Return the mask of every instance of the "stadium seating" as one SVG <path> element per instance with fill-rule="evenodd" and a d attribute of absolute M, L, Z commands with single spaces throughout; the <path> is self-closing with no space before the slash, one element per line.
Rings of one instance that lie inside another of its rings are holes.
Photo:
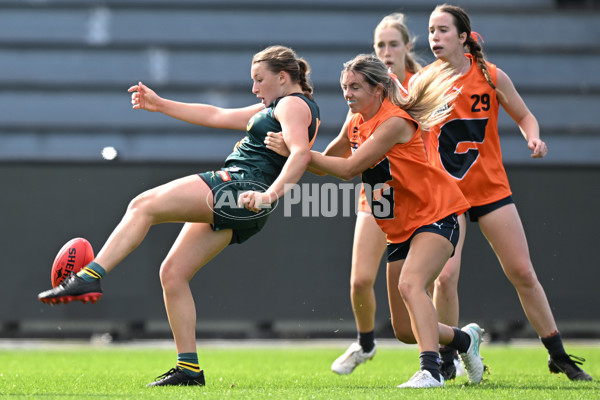
<path fill-rule="evenodd" d="M 77 1 L 58 0 L 39 2 L 8 1 L 0 3 L 0 105 L 3 111 L 0 123 L 0 160 L 54 160 L 70 155 L 82 160 L 99 159 L 99 149 L 106 145 L 118 146 L 122 160 L 222 160 L 238 137 L 238 133 L 218 134 L 158 115 L 132 111 L 126 89 L 140 79 L 164 96 L 183 101 L 208 102 L 225 106 L 239 106 L 253 103 L 255 99 L 250 90 L 249 64 L 253 53 L 271 44 L 289 45 L 310 62 L 323 122 L 317 146 L 323 146 L 336 134 L 347 108 L 341 96 L 338 83 L 341 64 L 358 53 L 372 51 L 372 30 L 381 17 L 393 11 L 404 11 L 408 16 L 407 26 L 417 36 L 416 49 L 425 64 L 433 59 L 427 45 L 427 21 L 436 1 L 340 1 L 332 0 L 301 2 L 271 0 L 259 2 L 241 1 L 229 2 L 177 0 L 127 1 Z M 460 3 L 470 12 L 474 29 L 484 37 L 487 57 L 507 72 L 540 122 L 544 136 L 549 141 L 584 143 L 595 150 L 600 146 L 600 123 L 592 110 L 600 110 L 600 60 L 598 11 L 589 9 L 561 10 L 551 0 L 501 1 L 478 2 L 469 0 Z M 506 146 L 522 143 L 517 127 L 504 112 L 499 120 Z M 561 163 L 570 161 L 597 163 L 597 157 L 581 159 L 581 154 L 560 151 L 554 161 Z M 514 152 L 507 151 L 509 163 Z"/>

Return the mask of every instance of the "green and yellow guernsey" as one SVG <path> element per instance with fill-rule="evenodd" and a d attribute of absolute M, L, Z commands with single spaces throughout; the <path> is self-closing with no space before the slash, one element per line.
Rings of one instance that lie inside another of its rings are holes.
<path fill-rule="evenodd" d="M 240 169 L 248 171 L 254 176 L 264 176 L 264 184 L 271 185 L 280 173 L 287 159 L 268 149 L 264 142 L 266 136 L 268 132 L 282 132 L 281 124 L 274 118 L 274 110 L 278 103 L 283 97 L 277 99 L 270 105 L 253 116 L 249 121 L 247 127 L 247 133 L 246 137 L 237 143 L 233 152 L 226 159 L 223 169 Z M 316 102 L 299 93 L 295 93 L 290 95 L 299 97 L 306 102 L 310 109 L 312 120 L 307 133 L 311 147 L 316 137 L 320 121 L 320 115 L 318 106 Z"/>

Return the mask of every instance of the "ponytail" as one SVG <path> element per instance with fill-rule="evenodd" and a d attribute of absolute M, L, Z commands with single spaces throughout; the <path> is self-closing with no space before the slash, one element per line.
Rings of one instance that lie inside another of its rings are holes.
<path fill-rule="evenodd" d="M 302 57 L 297 60 L 299 65 L 298 82 L 302 89 L 304 95 L 308 98 L 312 100 L 313 96 L 313 88 L 309 82 L 308 77 L 310 75 L 311 69 L 309 65 Z"/>
<path fill-rule="evenodd" d="M 408 95 L 399 106 L 405 110 L 411 117 L 418 121 L 422 130 L 428 130 L 432 127 L 444 121 L 452 109 L 452 105 L 459 92 L 451 89 L 458 78 L 452 71 L 447 63 L 436 63 L 422 71 L 409 82 Z"/>
<path fill-rule="evenodd" d="M 482 47 L 474 36 L 472 31 L 468 33 L 467 38 L 465 42 L 465 46 L 473 58 L 483 75 L 488 84 L 496 91 L 496 95 L 501 102 L 506 102 L 506 96 L 497 87 L 493 82 L 486 62 Z"/>

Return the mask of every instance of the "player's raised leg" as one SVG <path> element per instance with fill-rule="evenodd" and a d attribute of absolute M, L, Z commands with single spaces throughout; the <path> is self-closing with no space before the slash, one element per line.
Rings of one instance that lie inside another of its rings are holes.
<path fill-rule="evenodd" d="M 213 213 L 208 204 L 212 204 L 212 191 L 198 175 L 187 176 L 144 192 L 131 201 L 124 216 L 92 263 L 87 266 L 77 274 L 64 281 L 61 285 L 39 294 L 37 298 L 46 303 L 67 303 L 73 300 L 81 300 L 88 293 L 102 294 L 100 279 L 115 267 L 142 242 L 152 225 L 168 222 L 213 222 Z"/>

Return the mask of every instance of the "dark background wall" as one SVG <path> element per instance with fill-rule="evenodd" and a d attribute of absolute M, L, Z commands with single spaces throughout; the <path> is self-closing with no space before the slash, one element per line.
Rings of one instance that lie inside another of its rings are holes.
<path fill-rule="evenodd" d="M 139 192 L 178 177 L 213 168 L 210 164 L 168 164 L 152 163 L 130 164 L 117 162 L 101 164 L 57 163 L 25 164 L 0 164 L 0 174 L 3 178 L 3 195 L 0 199 L 3 233 L 0 250 L 4 260 L 0 290 L 4 299 L 0 304 L 0 321 L 7 329 L 30 335 L 50 334 L 55 335 L 91 330 L 138 329 L 145 335 L 165 333 L 166 323 L 158 274 L 159 266 L 182 225 L 172 224 L 153 227 L 143 244 L 104 280 L 104 298 L 93 306 L 80 304 L 51 307 L 38 302 L 36 294 L 50 286 L 50 267 L 58 249 L 71 237 L 87 237 L 97 251 L 121 217 L 129 200 Z M 354 217 L 303 217 L 300 206 L 291 206 L 291 216 L 286 216 L 280 203 L 263 232 L 242 245 L 231 245 L 196 275 L 192 282 L 198 310 L 199 328 L 205 335 L 220 334 L 250 336 L 271 335 L 301 337 L 308 335 L 335 337 L 354 333 L 348 286 Z M 516 202 L 527 232 L 533 261 L 557 318 L 572 335 L 589 335 L 600 320 L 597 304 L 597 283 L 600 278 L 595 248 L 600 215 L 594 205 L 599 194 L 600 167 L 552 167 L 538 168 L 513 166 L 508 168 Z M 476 225 L 469 223 L 459 290 L 462 321 L 481 321 L 495 335 L 530 335 L 515 292 L 504 276 L 496 259 Z M 378 329 L 386 332 L 388 321 L 384 268 L 381 268 L 377 284 L 379 311 L 377 315 Z M 320 178 L 306 173 L 302 183 L 337 182 L 331 178 Z"/>
<path fill-rule="evenodd" d="M 35 295 L 50 286 L 50 266 L 59 248 L 72 237 L 83 236 L 98 250 L 120 219 L 130 199 L 142 191 L 181 176 L 218 167 L 240 135 L 191 126 L 161 115 L 131 110 L 127 87 L 141 80 L 167 98 L 233 107 L 254 103 L 249 74 L 251 55 L 271 44 L 288 44 L 311 63 L 316 96 L 324 119 L 315 148 L 322 149 L 336 135 L 347 108 L 339 91 L 339 75 L 342 63 L 357 54 L 372 51 L 372 31 L 382 17 L 397 10 L 408 14 L 407 26 L 417 37 L 415 48 L 425 64 L 433 59 L 427 45 L 427 17 L 438 2 L 426 0 L 365 0 L 275 1 L 148 0 L 143 2 L 115 0 L 53 0 L 42 2 L 3 1 L 0 5 L 0 221 L 1 228 L 0 336 L 75 336 L 104 331 L 123 336 L 169 336 L 157 271 L 180 227 L 176 224 L 154 227 L 141 247 L 105 279 L 103 299 L 96 305 L 44 306 Z M 473 29 L 483 35 L 487 57 L 507 72 L 538 120 L 551 153 L 543 160 L 532 160 L 515 123 L 502 111 L 499 122 L 505 163 L 528 238 L 534 263 L 564 335 L 598 337 L 600 322 L 595 286 L 600 274 L 594 248 L 598 237 L 600 173 L 600 46 L 600 13 L 596 1 L 556 2 L 549 0 L 456 1 L 470 13 Z M 201 336 L 263 337 L 354 336 L 354 325 L 349 298 L 349 267 L 354 218 L 302 218 L 299 210 L 287 218 L 279 207 L 262 233 L 245 244 L 228 248 L 193 278 Z M 460 285 L 461 321 L 481 321 L 496 338 L 533 335 L 513 290 L 477 226 L 469 224 Z M 383 267 L 377 283 L 379 334 L 390 334 Z M 103 146 L 115 146 L 119 152 L 118 162 L 104 162 L 99 155 Z M 307 174 L 302 182 L 315 183 L 336 182 Z"/>

